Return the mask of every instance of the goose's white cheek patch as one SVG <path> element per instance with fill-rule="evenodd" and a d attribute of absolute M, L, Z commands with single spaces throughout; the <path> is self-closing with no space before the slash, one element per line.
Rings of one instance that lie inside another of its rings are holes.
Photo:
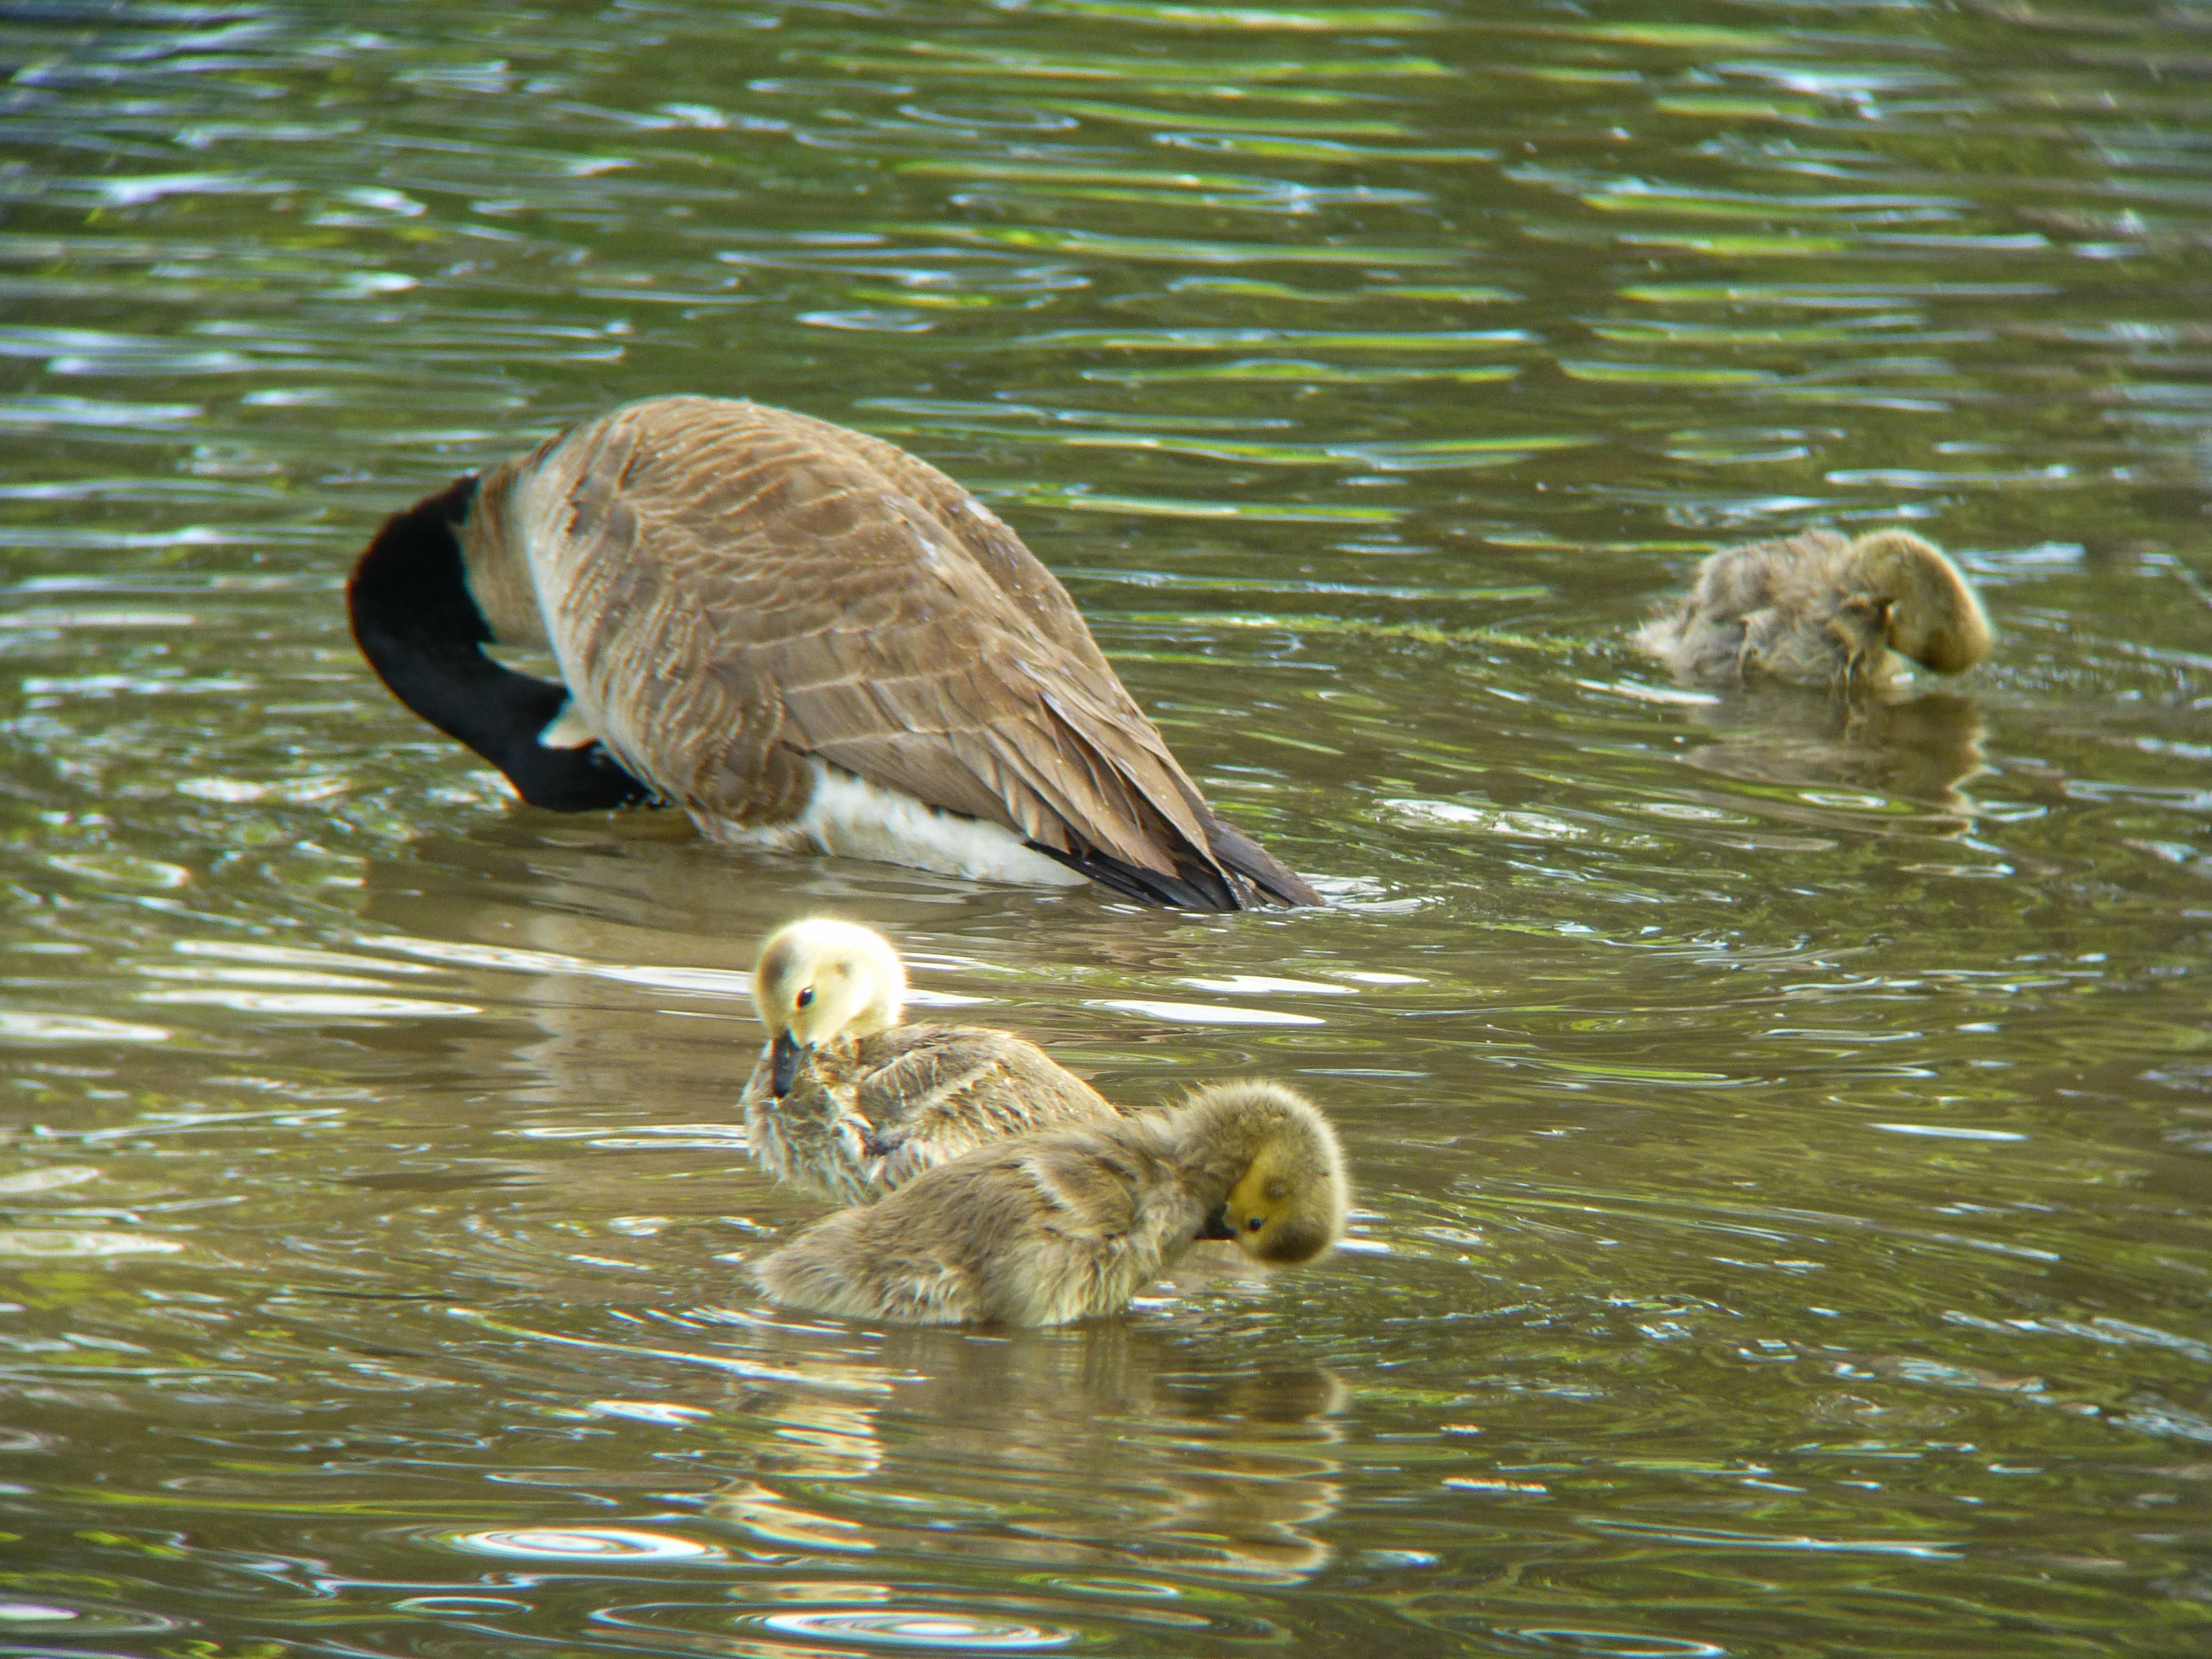
<path fill-rule="evenodd" d="M 583 717 L 574 700 L 571 698 L 564 702 L 559 713 L 539 733 L 538 742 L 544 748 L 568 750 L 585 747 L 598 740 L 598 735 Z"/>

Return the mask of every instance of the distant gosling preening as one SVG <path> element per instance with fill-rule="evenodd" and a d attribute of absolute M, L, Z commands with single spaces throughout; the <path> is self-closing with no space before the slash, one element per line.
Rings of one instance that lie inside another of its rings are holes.
<path fill-rule="evenodd" d="M 1342 1152 L 1328 1119 L 1302 1095 L 1279 1084 L 1253 1080 L 1203 1088 L 1180 1107 L 1082 1127 L 1030 1134 L 981 1148 L 929 1170 L 876 1205 L 833 1214 L 752 1265 L 753 1280 L 772 1301 L 796 1309 L 854 1318 L 930 1324 L 981 1322 L 1041 1327 L 1113 1314 L 1202 1239 L 1231 1239 L 1253 1261 L 1273 1267 L 1313 1261 L 1341 1238 L 1350 1197 Z"/>
<path fill-rule="evenodd" d="M 888 940 L 865 927 L 825 918 L 808 918 L 781 928 L 765 945 L 755 974 L 753 994 L 769 1039 L 741 1097 L 750 1154 L 765 1173 L 841 1201 L 864 1203 L 948 1158 L 1006 1135 L 1115 1118 L 1116 1108 L 1030 1042 L 1005 1031 L 977 1026 L 900 1024 L 907 984 L 903 964 Z"/>
<path fill-rule="evenodd" d="M 1705 559 L 1689 595 L 1668 605 L 1637 633 L 1636 642 L 1686 682 L 1731 685 L 1761 675 L 1795 684 L 1877 690 L 1896 676 L 1895 653 L 1941 673 L 1957 673 L 1982 660 L 1990 652 L 1993 633 L 1978 599 L 1961 572 L 1942 551 L 1911 532 L 1893 529 L 1850 539 L 1824 531 L 1723 550 Z"/>

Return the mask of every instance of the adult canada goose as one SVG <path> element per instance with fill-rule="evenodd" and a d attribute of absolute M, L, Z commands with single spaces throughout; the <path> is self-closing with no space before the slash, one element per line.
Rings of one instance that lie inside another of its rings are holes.
<path fill-rule="evenodd" d="M 866 1202 L 975 1146 L 1023 1131 L 1114 1119 L 1117 1109 L 1032 1043 L 1006 1031 L 966 1025 L 901 1024 L 906 981 L 902 963 L 887 939 L 865 927 L 823 917 L 791 923 L 767 941 L 755 973 L 754 1000 L 769 1039 L 742 1096 L 749 1150 L 764 1172 L 844 1202 Z"/>
<path fill-rule="evenodd" d="M 621 406 L 388 519 L 358 562 L 348 593 L 355 637 L 381 679 L 409 708 L 500 768 L 528 803 L 564 811 L 605 809 L 656 797 L 679 805 L 708 836 L 731 844 L 820 849 L 991 879 L 1101 885 L 1146 902 L 1212 910 L 1321 902 L 1310 885 L 1213 811 L 1109 665 L 1065 589 L 996 516 L 946 476 L 891 445 L 822 421 L 745 402 L 686 396 Z M 538 681 L 487 659 L 488 643 L 550 648 L 562 682 Z"/>
<path fill-rule="evenodd" d="M 1850 539 L 1820 531 L 1721 551 L 1705 560 L 1690 594 L 1669 605 L 1638 631 L 1635 641 L 1686 681 L 1727 685 L 1762 676 L 1802 684 L 1879 689 L 1893 680 L 1898 655 L 1942 673 L 1962 672 L 1987 656 L 1993 635 L 1982 606 L 1963 574 L 1940 550 L 1911 532 L 1892 530 Z"/>
<path fill-rule="evenodd" d="M 1251 1080 L 1202 1089 L 1178 1109 L 996 1142 L 927 1171 L 878 1204 L 835 1213 L 752 1265 L 752 1278 L 772 1301 L 812 1312 L 899 1322 L 1051 1325 L 1114 1313 L 1203 1238 L 1232 1238 L 1252 1261 L 1272 1267 L 1310 1261 L 1340 1238 L 1350 1195 L 1341 1152 L 1328 1121 L 1305 1097 L 1278 1084 Z"/>

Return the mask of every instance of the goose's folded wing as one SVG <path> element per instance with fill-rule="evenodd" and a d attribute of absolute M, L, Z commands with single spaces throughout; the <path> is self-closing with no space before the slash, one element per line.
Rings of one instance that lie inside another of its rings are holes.
<path fill-rule="evenodd" d="M 746 823 L 777 822 L 804 793 L 803 757 L 815 757 L 934 805 L 998 823 L 1060 854 L 1097 854 L 1169 878 L 1194 870 L 1224 878 L 1212 842 L 1224 828 L 1109 668 L 1051 574 L 951 482 L 881 444 L 781 411 L 712 399 L 668 398 L 614 411 L 544 452 L 523 505 L 541 592 L 555 595 L 547 629 L 566 673 L 599 690 L 613 728 L 601 735 L 679 800 Z"/>
<path fill-rule="evenodd" d="M 900 492 L 917 501 L 949 529 L 1041 634 L 1068 653 L 1085 672 L 1109 681 L 1115 678 L 1066 588 L 998 516 L 951 477 L 890 442 L 811 417 L 786 412 L 783 419 L 810 432 L 826 447 L 842 446 L 860 463 L 883 473 Z"/>

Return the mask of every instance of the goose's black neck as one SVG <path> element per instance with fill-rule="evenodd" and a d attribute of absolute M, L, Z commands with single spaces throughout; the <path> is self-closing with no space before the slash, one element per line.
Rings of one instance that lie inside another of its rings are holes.
<path fill-rule="evenodd" d="M 596 742 L 575 749 L 547 747 L 538 738 L 568 700 L 565 687 L 508 669 L 484 655 L 493 634 L 466 585 L 463 556 L 456 530 L 469 514 L 478 484 L 471 476 L 386 520 L 357 563 L 348 587 L 349 612 L 356 641 L 380 679 L 405 707 L 499 768 L 528 804 L 559 811 L 603 810 L 646 800 L 651 793 Z"/>

